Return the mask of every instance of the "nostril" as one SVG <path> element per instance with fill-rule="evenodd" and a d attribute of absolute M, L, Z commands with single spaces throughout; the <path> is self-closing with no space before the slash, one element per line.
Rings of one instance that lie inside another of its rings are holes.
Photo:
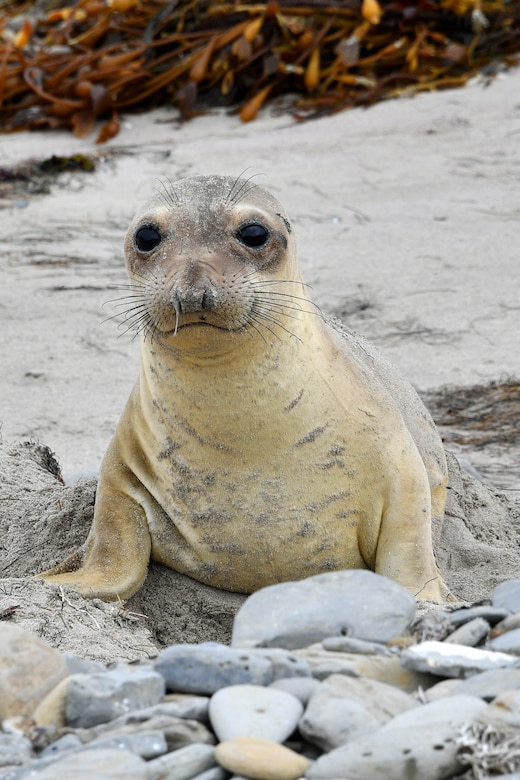
<path fill-rule="evenodd" d="M 216 296 L 214 288 L 210 285 L 206 285 L 202 291 L 200 303 L 201 310 L 206 311 L 215 309 L 216 303 Z"/>
<path fill-rule="evenodd" d="M 207 286 L 203 288 L 177 288 L 172 294 L 171 299 L 173 307 L 178 314 L 183 313 L 214 310 L 216 306 L 216 293 L 211 287 Z"/>

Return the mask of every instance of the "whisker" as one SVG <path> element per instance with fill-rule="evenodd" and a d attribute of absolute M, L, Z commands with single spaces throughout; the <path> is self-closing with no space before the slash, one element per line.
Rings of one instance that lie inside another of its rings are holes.
<path fill-rule="evenodd" d="M 248 321 L 251 326 L 255 323 L 261 327 L 268 331 L 275 337 L 277 341 L 281 341 L 280 336 L 272 329 L 263 322 L 261 318 L 254 317 L 250 312 L 248 316 Z M 266 344 L 268 343 L 265 338 L 262 334 L 260 334 Z M 254 328 L 259 332 L 258 328 Z"/>
<path fill-rule="evenodd" d="M 286 307 L 278 307 L 274 311 L 272 306 L 260 303 L 258 305 L 255 300 L 254 307 L 255 311 L 261 312 L 264 314 L 272 313 L 276 315 L 280 315 L 296 320 L 301 321 L 301 317 L 296 315 L 287 313 L 285 310 Z M 300 312 L 303 313 L 308 313 L 306 312 Z M 299 310 L 293 309 L 295 311 Z"/>
<path fill-rule="evenodd" d="M 264 175 L 263 173 L 255 173 L 246 179 L 242 179 L 242 174 L 236 179 L 226 199 L 226 200 L 234 205 L 236 205 L 242 200 L 254 189 L 258 186 L 256 183 L 251 184 L 251 181 L 254 177 Z M 232 194 L 239 183 L 241 185 L 234 194 Z M 244 169 L 248 171 L 248 168 Z"/>
<path fill-rule="evenodd" d="M 273 324 L 280 328 L 289 335 L 295 338 L 299 341 L 303 343 L 301 339 L 294 333 L 287 328 L 278 320 L 272 316 L 268 316 L 258 309 L 253 305 L 250 314 L 254 314 L 258 315 L 255 321 L 264 320 Z M 261 324 L 266 327 L 263 322 Z"/>
<path fill-rule="evenodd" d="M 162 191 L 155 187 L 153 188 L 158 197 L 159 197 L 168 208 L 177 205 L 181 202 L 178 194 L 172 182 L 168 176 L 164 176 L 169 186 L 168 188 L 161 177 L 156 179 L 162 188 Z"/>

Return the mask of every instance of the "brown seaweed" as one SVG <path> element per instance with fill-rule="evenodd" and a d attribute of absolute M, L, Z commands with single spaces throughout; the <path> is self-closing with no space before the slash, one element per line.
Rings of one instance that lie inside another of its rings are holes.
<path fill-rule="evenodd" d="M 118 112 L 174 104 L 184 120 L 212 106 L 226 106 L 239 112 L 242 121 L 251 121 L 266 102 L 282 95 L 292 96 L 292 111 L 297 119 L 327 114 L 397 96 L 463 85 L 479 72 L 491 78 L 498 68 L 517 64 L 520 47 L 520 0 L 316 0 L 306 4 L 288 1 L 249 4 L 170 0 L 79 0 L 71 5 L 54 0 L 37 4 L 6 0 L 0 3 L 0 130 L 70 127 L 77 136 L 85 136 L 102 120 L 98 141 L 103 143 L 119 131 Z"/>

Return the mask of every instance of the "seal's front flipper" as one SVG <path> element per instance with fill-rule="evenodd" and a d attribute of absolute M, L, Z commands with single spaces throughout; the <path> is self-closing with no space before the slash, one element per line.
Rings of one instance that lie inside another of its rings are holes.
<path fill-rule="evenodd" d="M 98 490 L 94 520 L 85 545 L 56 566 L 38 575 L 51 584 L 72 586 L 87 598 L 99 598 L 109 601 L 128 598 L 138 590 L 146 577 L 151 548 L 151 540 L 143 508 L 130 497 L 105 483 L 102 491 Z"/>

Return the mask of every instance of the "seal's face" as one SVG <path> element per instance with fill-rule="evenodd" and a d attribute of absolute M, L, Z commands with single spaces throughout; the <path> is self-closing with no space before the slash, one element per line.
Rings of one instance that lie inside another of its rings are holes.
<path fill-rule="evenodd" d="M 165 339 L 180 337 L 175 345 L 194 337 L 193 329 L 208 328 L 235 333 L 249 331 L 263 336 L 290 315 L 290 310 L 301 297 L 300 277 L 297 268 L 291 226 L 280 204 L 266 191 L 246 180 L 215 176 L 180 181 L 153 199 L 132 223 L 126 236 L 125 249 L 133 296 L 132 309 L 126 316 L 147 337 Z"/>

